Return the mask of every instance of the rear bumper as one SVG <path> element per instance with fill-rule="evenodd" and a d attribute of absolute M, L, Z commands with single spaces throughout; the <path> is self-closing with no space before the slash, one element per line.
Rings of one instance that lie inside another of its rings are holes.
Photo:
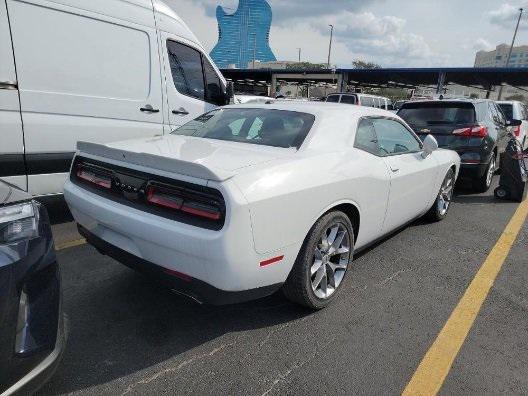
<path fill-rule="evenodd" d="M 265 288 L 275 289 L 286 280 L 296 258 L 300 244 L 281 247 L 264 254 L 257 253 L 254 246 L 251 218 L 247 204 L 243 199 L 227 191 L 221 192 L 230 198 L 226 200 L 228 214 L 224 227 L 218 231 L 205 229 L 162 217 L 127 206 L 95 194 L 67 181 L 64 189 L 65 197 L 75 220 L 82 227 L 81 232 L 86 235 L 89 241 L 103 252 L 130 266 L 153 274 L 162 279 L 169 277 L 173 281 L 170 286 L 176 290 L 181 290 L 199 300 L 219 304 L 250 299 L 244 295 L 263 295 L 272 293 L 266 289 L 262 294 L 259 290 Z M 280 255 L 283 259 L 271 265 L 261 266 L 260 263 Z M 192 282 L 180 283 L 177 275 L 184 278 L 191 278 Z M 231 293 L 243 293 L 236 298 L 224 297 Z M 220 296 L 218 302 L 214 301 L 216 295 Z"/>
<path fill-rule="evenodd" d="M 488 165 L 487 163 L 481 164 L 467 164 L 461 163 L 460 169 L 459 178 L 464 179 L 473 179 L 475 180 L 483 177 L 486 172 Z"/>
<path fill-rule="evenodd" d="M 207 283 L 178 272 L 168 270 L 165 268 L 131 254 L 107 242 L 93 234 L 78 224 L 79 233 L 86 238 L 87 242 L 93 246 L 100 252 L 111 257 L 116 260 L 129 267 L 145 274 L 155 279 L 174 291 L 189 297 L 200 303 L 205 303 L 213 305 L 224 305 L 238 303 L 252 300 L 264 297 L 272 294 L 282 287 L 281 283 L 253 289 L 240 291 L 227 291 L 219 289 Z"/>

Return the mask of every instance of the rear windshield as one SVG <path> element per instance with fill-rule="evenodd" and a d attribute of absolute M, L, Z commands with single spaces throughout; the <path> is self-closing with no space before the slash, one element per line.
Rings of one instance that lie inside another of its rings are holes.
<path fill-rule="evenodd" d="M 430 102 L 430 103 L 405 103 L 397 113 L 402 118 L 409 124 L 415 126 L 453 125 L 475 124 L 476 116 L 474 107 L 472 103 L 463 103 Z"/>
<path fill-rule="evenodd" d="M 314 115 L 299 112 L 268 109 L 228 108 L 230 109 L 217 109 L 202 115 L 172 132 L 172 134 L 220 140 L 287 148 L 294 147 L 299 148 L 310 130 L 315 120 Z"/>
<path fill-rule="evenodd" d="M 327 97 L 326 102 L 332 102 L 336 103 L 339 102 L 339 95 L 331 95 Z"/>
<path fill-rule="evenodd" d="M 514 119 L 513 112 L 513 106 L 512 104 L 500 103 L 499 105 L 505 116 L 506 116 L 507 120 L 511 120 Z"/>

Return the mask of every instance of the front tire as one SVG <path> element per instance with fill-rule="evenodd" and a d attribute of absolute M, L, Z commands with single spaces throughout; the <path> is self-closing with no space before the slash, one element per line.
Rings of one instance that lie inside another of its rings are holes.
<path fill-rule="evenodd" d="M 347 215 L 340 211 L 332 211 L 321 217 L 310 230 L 303 244 L 292 269 L 283 287 L 283 292 L 288 299 L 309 308 L 317 310 L 324 308 L 334 299 L 344 280 L 353 256 L 354 236 L 353 227 Z"/>
<path fill-rule="evenodd" d="M 453 169 L 449 169 L 445 177 L 439 192 L 435 201 L 432 207 L 430 208 L 425 217 L 431 221 L 437 222 L 442 220 L 446 217 L 449 210 L 453 195 L 454 188 L 455 182 L 455 174 Z"/>

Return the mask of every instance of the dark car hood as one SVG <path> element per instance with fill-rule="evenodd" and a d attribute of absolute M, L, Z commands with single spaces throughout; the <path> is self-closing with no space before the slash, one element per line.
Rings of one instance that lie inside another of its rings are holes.
<path fill-rule="evenodd" d="M 24 201 L 31 199 L 31 196 L 27 193 L 21 190 L 17 187 L 6 182 L 0 180 L 0 206 L 17 202 Z"/>

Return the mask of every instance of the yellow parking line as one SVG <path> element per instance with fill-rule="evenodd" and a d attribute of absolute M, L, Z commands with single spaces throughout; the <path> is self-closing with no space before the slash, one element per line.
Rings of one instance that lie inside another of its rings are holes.
<path fill-rule="evenodd" d="M 464 342 L 484 302 L 528 215 L 528 200 L 521 203 L 494 247 L 472 281 L 441 331 L 421 362 L 410 381 L 404 390 L 402 395 L 436 395 L 442 386 L 460 349 Z"/>
<path fill-rule="evenodd" d="M 75 240 L 74 240 L 58 244 L 56 244 L 55 249 L 57 251 L 73 247 L 82 245 L 86 243 L 86 240 L 83 238 Z"/>

